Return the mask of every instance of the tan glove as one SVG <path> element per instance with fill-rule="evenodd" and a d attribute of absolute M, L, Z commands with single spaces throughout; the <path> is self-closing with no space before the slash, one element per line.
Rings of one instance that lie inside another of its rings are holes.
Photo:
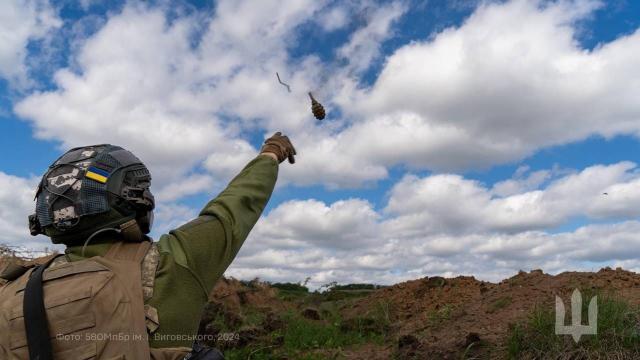
<path fill-rule="evenodd" d="M 294 147 L 287 136 L 283 136 L 281 132 L 277 132 L 271 137 L 265 140 L 264 144 L 261 149 L 260 153 L 271 153 L 275 155 L 281 164 L 285 159 L 289 159 L 289 163 L 294 164 L 295 160 L 294 155 L 297 155 L 296 151 Z"/>

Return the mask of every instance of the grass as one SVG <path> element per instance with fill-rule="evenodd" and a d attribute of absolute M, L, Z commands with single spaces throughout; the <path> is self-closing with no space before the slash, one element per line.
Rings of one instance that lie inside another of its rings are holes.
<path fill-rule="evenodd" d="M 391 321 L 390 304 L 388 301 L 381 301 L 383 300 L 377 302 L 373 312 L 374 320 L 376 320 L 376 323 L 380 325 L 382 329 L 388 330 L 391 325 Z"/>
<path fill-rule="evenodd" d="M 262 324 L 266 317 L 265 312 L 258 309 L 252 308 L 247 308 L 243 313 L 243 326 L 258 326 Z"/>
<path fill-rule="evenodd" d="M 285 301 L 291 302 L 303 300 L 309 297 L 311 295 L 306 291 L 299 290 L 283 289 L 278 289 L 277 295 L 280 300 Z"/>
<path fill-rule="evenodd" d="M 261 338 L 259 342 L 251 344 L 241 349 L 232 349 L 224 351 L 227 359 L 247 359 L 250 354 L 252 359 L 270 359 L 280 356 L 298 359 L 325 359 L 326 355 L 321 354 L 323 350 L 333 349 L 339 352 L 342 348 L 357 344 L 370 343 L 383 344 L 385 335 L 375 331 L 370 331 L 364 327 L 344 327 L 339 312 L 328 309 L 323 313 L 327 314 L 327 318 L 319 321 L 310 320 L 302 317 L 297 312 L 291 311 L 284 314 L 282 318 L 286 324 L 284 328 L 273 332 Z M 382 304 L 379 311 L 383 322 L 387 315 Z M 320 351 L 320 355 L 313 351 Z"/>
<path fill-rule="evenodd" d="M 336 283 L 325 284 L 320 288 L 326 291 L 318 291 L 310 292 L 305 283 L 274 283 L 268 284 L 273 288 L 277 289 L 280 300 L 291 301 L 305 299 L 318 301 L 336 301 L 346 299 L 357 298 L 365 296 L 376 290 L 387 287 L 374 284 L 350 284 L 340 285 Z"/>
<path fill-rule="evenodd" d="M 512 303 L 512 298 L 507 296 L 508 297 L 503 297 L 498 299 L 491 303 L 488 307 L 487 312 L 492 313 L 494 313 L 501 309 L 505 308 L 506 307 Z"/>
<path fill-rule="evenodd" d="M 287 282 L 289 283 L 271 283 L 270 286 L 277 289 L 281 290 L 298 292 L 307 293 L 309 292 L 309 289 L 305 286 L 297 283 L 293 283 Z"/>
<path fill-rule="evenodd" d="M 537 306 L 530 314 L 527 321 L 511 326 L 507 344 L 508 355 L 510 359 L 615 359 L 635 359 L 640 358 L 640 308 L 631 304 L 625 300 L 611 295 L 605 295 L 590 291 L 583 291 L 583 323 L 587 322 L 588 304 L 592 296 L 598 295 L 598 310 L 597 335 L 583 335 L 577 345 L 570 335 L 555 335 L 555 309 L 551 306 Z M 567 316 L 565 320 L 569 322 L 570 306 L 566 306 Z"/>
<path fill-rule="evenodd" d="M 427 319 L 430 325 L 435 326 L 439 325 L 447 320 L 451 318 L 452 313 L 454 309 L 453 305 L 447 304 L 438 309 L 430 311 L 427 315 Z"/>
<path fill-rule="evenodd" d="M 284 347 L 291 349 L 333 348 L 334 347 L 350 345 L 372 340 L 375 336 L 367 332 L 361 331 L 358 329 L 343 331 L 340 326 L 340 322 L 337 318 L 325 323 L 304 319 L 291 312 L 285 319 L 287 326 L 284 332 Z"/>
<path fill-rule="evenodd" d="M 371 294 L 374 290 L 365 289 L 347 290 L 332 289 L 322 294 L 326 302 L 327 301 L 337 301 L 341 300 L 350 299 L 360 298 Z"/>

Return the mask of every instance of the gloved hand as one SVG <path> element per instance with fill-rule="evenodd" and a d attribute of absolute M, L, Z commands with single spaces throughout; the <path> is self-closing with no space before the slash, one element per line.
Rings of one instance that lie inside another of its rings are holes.
<path fill-rule="evenodd" d="M 285 159 L 289 159 L 289 163 L 294 164 L 295 160 L 294 155 L 298 154 L 287 136 L 283 136 L 281 132 L 277 132 L 271 137 L 265 140 L 264 144 L 261 149 L 260 153 L 270 153 L 274 154 L 277 158 L 279 163 L 283 162 Z"/>

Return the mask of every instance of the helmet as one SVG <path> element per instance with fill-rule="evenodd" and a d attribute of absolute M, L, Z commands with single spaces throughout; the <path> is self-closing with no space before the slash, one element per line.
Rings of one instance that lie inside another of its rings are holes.
<path fill-rule="evenodd" d="M 147 168 L 136 156 L 121 147 L 107 144 L 75 148 L 67 152 L 51 165 L 39 183 L 36 195 L 36 212 L 28 218 L 32 235 L 44 234 L 51 237 L 53 243 L 63 243 L 69 245 L 74 245 L 102 231 L 113 230 L 122 234 L 126 241 L 142 241 L 151 228 L 153 219 L 154 198 L 149 189 L 151 177 Z"/>

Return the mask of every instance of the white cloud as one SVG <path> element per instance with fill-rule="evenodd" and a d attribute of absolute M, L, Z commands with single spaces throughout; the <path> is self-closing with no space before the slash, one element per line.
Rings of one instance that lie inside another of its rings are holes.
<path fill-rule="evenodd" d="M 628 219 L 640 215 L 640 192 L 637 186 L 640 182 L 635 163 L 623 162 L 607 166 L 593 166 L 576 173 L 553 180 L 544 189 L 533 189 L 501 197 L 492 195 L 492 190 L 477 182 L 465 179 L 457 175 L 436 175 L 423 178 L 407 176 L 392 188 L 390 200 L 384 211 L 398 216 L 392 224 L 398 223 L 397 231 L 443 232 L 448 233 L 456 232 L 493 231 L 517 232 L 536 229 L 544 229 L 562 224 L 574 217 L 583 216 L 595 219 Z M 615 197 L 603 194 L 605 193 L 615 194 Z"/>
<path fill-rule="evenodd" d="M 259 222 L 229 273 L 247 277 L 260 276 L 280 280 L 298 281 L 312 275 L 314 287 L 328 281 L 355 282 L 394 282 L 418 276 L 471 274 L 483 279 L 498 280 L 520 269 L 542 268 L 550 273 L 571 269 L 583 269 L 600 264 L 615 264 L 637 258 L 640 253 L 640 222 L 635 220 L 640 214 L 640 177 L 635 164 L 624 162 L 607 166 L 598 165 L 568 174 L 557 169 L 543 171 L 546 181 L 535 186 L 525 178 L 526 186 L 519 192 L 497 197 L 488 186 L 456 175 L 406 176 L 392 187 L 387 206 L 378 212 L 367 201 L 356 199 L 343 200 L 330 204 L 315 200 L 294 200 L 279 205 Z M 605 220 L 610 223 L 584 225 L 571 232 L 553 233 L 554 227 L 567 224 L 575 217 Z M 516 171 L 516 177 L 526 176 L 527 169 Z"/>
<path fill-rule="evenodd" d="M 194 209 L 187 206 L 175 203 L 159 203 L 154 212 L 154 224 L 151 236 L 158 239 L 160 235 L 168 232 L 196 218 L 199 210 Z"/>
<path fill-rule="evenodd" d="M 519 166 L 513 178 L 511 179 L 500 181 L 493 185 L 492 189 L 492 193 L 498 196 L 503 197 L 535 189 L 537 188 L 552 177 L 554 172 L 558 172 L 556 168 L 555 171 L 541 170 L 526 174 L 529 170 L 529 166 Z"/>
<path fill-rule="evenodd" d="M 253 148 L 248 142 L 241 140 L 235 140 L 229 146 L 229 148 L 222 151 L 215 151 L 210 154 L 203 163 L 204 167 L 208 170 L 224 183 L 226 183 L 242 169 L 238 166 L 246 163 L 256 156 L 258 150 Z"/>
<path fill-rule="evenodd" d="M 61 26 L 61 22 L 47 0 L 29 0 L 25 1 L 0 1 L 0 76 L 19 88 L 24 87 L 29 83 L 28 70 L 25 61 L 28 53 L 27 48 L 29 41 L 44 38 L 51 30 Z"/>
<path fill-rule="evenodd" d="M 336 202 L 328 206 L 318 200 L 293 201 L 282 203 L 265 218 L 262 225 L 257 227 L 255 236 L 261 238 L 261 244 L 265 246 L 273 245 L 280 246 L 285 245 L 289 247 L 323 247 L 352 249 L 369 244 L 367 238 L 375 236 L 378 227 L 377 220 L 378 216 L 369 202 L 358 199 L 349 199 Z"/>
<path fill-rule="evenodd" d="M 520 159 L 543 147 L 580 140 L 592 135 L 613 136 L 617 134 L 640 135 L 640 110 L 638 98 L 640 86 L 639 58 L 630 54 L 640 52 L 640 31 L 589 51 L 582 49 L 576 40 L 576 22 L 590 15 L 600 2 L 586 0 L 547 2 L 528 0 L 514 0 L 506 3 L 481 5 L 462 26 L 445 30 L 429 40 L 405 45 L 389 56 L 384 68 L 372 89 L 367 89 L 353 102 L 356 107 L 349 110 L 368 114 L 371 118 L 385 113 L 389 118 L 363 121 L 348 130 L 353 138 L 363 139 L 355 145 L 342 145 L 349 149 L 367 142 L 366 152 L 372 154 L 371 160 L 385 153 L 382 162 L 401 163 L 434 169 L 455 170 L 478 168 Z M 387 134 L 394 140 L 379 139 L 381 134 Z"/>
<path fill-rule="evenodd" d="M 211 176 L 204 174 L 193 174 L 174 183 L 170 183 L 159 190 L 155 195 L 156 201 L 163 202 L 171 202 L 186 196 L 198 194 L 198 193 L 209 190 L 213 187 L 214 181 Z"/>
<path fill-rule="evenodd" d="M 348 62 L 347 72 L 353 71 L 359 72 L 367 69 L 375 58 L 379 56 L 381 42 L 387 39 L 391 34 L 391 26 L 407 11 L 407 7 L 399 2 L 392 2 L 383 6 L 377 7 L 372 11 L 370 6 L 363 10 L 370 10 L 370 14 L 366 14 L 365 25 L 354 32 L 351 36 L 349 42 L 337 50 L 338 56 Z"/>
<path fill-rule="evenodd" d="M 297 183 L 320 182 L 330 187 L 357 186 L 370 181 L 385 178 L 389 167 L 404 163 L 412 168 L 442 171 L 463 171 L 521 160 L 542 148 L 581 140 L 593 135 L 611 137 L 620 134 L 639 135 L 640 101 L 640 78 L 638 57 L 631 55 L 640 51 L 640 30 L 589 51 L 581 48 L 576 38 L 577 23 L 588 17 L 601 3 L 589 0 L 544 2 L 529 0 L 514 0 L 504 3 L 484 3 L 461 27 L 446 29 L 427 40 L 415 42 L 402 46 L 387 58 L 381 73 L 372 88 L 362 88 L 346 79 L 334 86 L 334 101 L 350 120 L 341 128 L 302 137 L 306 151 L 311 153 L 312 168 L 299 167 L 291 177 Z M 517 185 L 505 183 L 495 191 L 514 191 L 505 187 Z M 544 174 L 537 174 L 530 181 L 543 181 Z M 364 169 L 358 173 L 347 169 Z M 333 159 L 324 162 L 315 159 Z"/>
<path fill-rule="evenodd" d="M 346 26 L 349 22 L 349 10 L 342 6 L 336 6 L 331 9 L 320 16 L 318 23 L 325 31 L 329 32 L 337 30 L 342 28 Z"/>
<path fill-rule="evenodd" d="M 146 8 L 142 5 L 128 5 L 122 13 L 111 17 L 100 31 L 86 41 L 75 58 L 79 73 L 64 68 L 54 75 L 58 90 L 33 94 L 16 105 L 16 112 L 33 123 L 37 138 L 60 140 L 65 148 L 83 144 L 111 142 L 122 145 L 133 151 L 149 164 L 160 187 L 179 180 L 185 172 L 211 155 L 206 165 L 213 171 L 222 166 L 211 158 L 226 159 L 225 172 L 230 166 L 238 170 L 252 148 L 238 135 L 242 127 L 255 129 L 257 121 L 268 121 L 257 128 L 298 128 L 305 119 L 301 114 L 308 114 L 307 100 L 301 101 L 281 90 L 275 81 L 274 71 L 285 68 L 287 35 L 293 27 L 306 19 L 320 6 L 318 2 L 304 1 L 292 2 L 285 8 L 264 1 L 257 8 L 253 2 L 219 2 L 214 16 L 197 49 L 191 48 L 194 18 L 178 18 L 169 25 L 162 10 Z M 294 87 L 306 88 L 304 75 L 290 76 L 285 70 L 283 74 Z M 254 20 L 237 22 L 238 11 Z"/>
<path fill-rule="evenodd" d="M 295 170 L 286 169 L 283 174 L 289 181 L 305 184 L 321 181 L 339 186 L 385 176 L 387 170 L 378 165 L 365 166 L 364 176 L 353 170 L 353 158 L 331 163 L 332 171 L 323 171 L 327 159 L 314 159 L 315 145 L 328 140 L 343 120 L 321 126 L 311 118 L 307 91 L 325 83 L 330 67 L 311 55 L 291 64 L 287 50 L 296 42 L 295 29 L 325 9 L 325 2 L 290 1 L 284 6 L 278 2 L 223 1 L 218 3 L 208 25 L 195 48 L 192 41 L 197 25 L 208 17 L 202 14 L 177 18 L 169 24 L 162 10 L 130 4 L 119 14 L 112 16 L 96 34 L 86 40 L 73 58 L 74 69 L 61 69 L 54 75 L 58 90 L 33 94 L 16 105 L 15 111 L 33 124 L 37 138 L 60 140 L 64 148 L 91 143 L 112 142 L 132 150 L 148 163 L 160 188 L 179 182 L 192 167 L 204 161 L 204 166 L 219 182 L 227 179 L 254 155 L 255 151 L 241 134 L 251 131 L 263 132 L 268 135 L 277 130 L 285 131 L 293 138 L 302 159 L 308 157 L 310 162 L 299 161 Z M 339 52 L 354 63 L 339 71 L 361 70 L 378 55 L 378 44 L 391 34 L 391 25 L 406 9 L 394 1 L 372 12 L 366 23 L 352 35 L 349 41 Z M 327 83 L 317 91 L 330 112 L 332 89 L 341 84 Z M 291 85 L 293 92 L 288 94 L 275 80 L 276 70 Z M 315 177 L 316 163 L 321 163 L 322 177 Z M 347 10 L 358 11 L 358 6 Z"/>
<path fill-rule="evenodd" d="M 27 179 L 0 172 L 0 228 L 2 231 L 0 234 L 0 243 L 40 250 L 47 246 L 51 247 L 48 240 L 42 236 L 33 238 L 29 233 L 28 216 L 34 212 L 35 208 L 34 195 L 38 179 Z"/>
<path fill-rule="evenodd" d="M 184 41 L 188 34 L 187 24 L 179 21 L 173 27 L 166 27 L 164 16 L 159 12 L 148 12 L 127 8 L 121 16 L 111 18 L 102 30 L 89 40 L 78 56 L 78 62 L 84 72 L 76 75 L 68 70 L 61 70 L 56 73 L 56 82 L 60 90 L 30 96 L 16 106 L 16 112 L 25 117 L 34 119 L 36 137 L 61 140 L 65 148 L 92 143 L 102 143 L 109 142 L 123 145 L 138 154 L 143 161 L 148 161 L 157 178 L 169 181 L 174 174 L 184 171 L 197 162 L 201 153 L 217 142 L 223 143 L 218 122 L 213 118 L 206 118 L 201 109 L 188 109 L 181 112 L 187 93 L 182 92 L 187 84 L 182 80 L 190 73 L 194 55 L 189 55 L 188 44 Z"/>
<path fill-rule="evenodd" d="M 62 140 L 63 147 L 107 141 L 124 145 L 148 161 L 161 186 L 179 181 L 192 167 L 203 162 L 218 180 L 229 178 L 254 151 L 242 135 L 251 130 L 269 134 L 278 129 L 289 133 L 300 153 L 297 165 L 283 169 L 281 180 L 304 185 L 321 183 L 328 187 L 352 187 L 387 177 L 389 167 L 403 163 L 417 169 L 466 170 L 520 159 L 544 147 L 583 139 L 590 135 L 638 134 L 640 75 L 637 71 L 640 36 L 638 32 L 586 52 L 575 40 L 576 23 L 591 14 L 600 4 L 589 0 L 561 1 L 543 4 L 533 0 L 519 0 L 481 5 L 462 26 L 445 30 L 427 40 L 404 45 L 388 57 L 381 73 L 372 88 L 361 88 L 352 75 L 366 69 L 379 54 L 379 45 L 393 34 L 393 25 L 408 8 L 396 1 L 380 7 L 343 7 L 355 18 L 362 11 L 367 16 L 336 54 L 347 61 L 341 66 L 325 64 L 313 55 L 292 62 L 287 50 L 298 41 L 294 29 L 316 17 L 339 11 L 323 2 L 297 0 L 278 7 L 275 2 L 219 1 L 199 42 L 193 45 L 194 32 L 207 16 L 180 17 L 169 24 L 162 10 L 132 4 L 111 18 L 99 32 L 87 40 L 76 56 L 79 74 L 63 68 L 56 75 L 58 90 L 32 95 L 16 106 L 17 113 L 31 121 L 39 138 Z M 318 123 L 311 118 L 306 91 L 315 90 L 330 114 L 339 109 L 345 116 Z M 293 88 L 290 94 L 274 80 L 276 70 Z"/>
<path fill-rule="evenodd" d="M 261 240 L 252 236 L 226 274 L 242 278 L 260 277 L 272 281 L 301 281 L 308 277 L 312 278 L 310 284 L 313 288 L 332 281 L 343 283 L 365 282 L 369 283 L 390 284 L 426 276 L 451 276 L 465 275 L 488 281 L 498 281 L 511 276 L 519 270 L 542 269 L 546 272 L 554 274 L 565 271 L 595 271 L 604 266 L 619 266 L 637 271 L 640 267 L 640 239 L 637 235 L 640 230 L 640 221 L 629 221 L 613 224 L 588 225 L 572 231 L 554 234 L 540 231 L 530 231 L 514 234 L 433 235 L 417 239 L 409 238 L 387 238 L 384 242 L 377 238 L 369 239 L 369 245 L 354 250 L 302 249 L 273 248 L 250 254 L 248 250 Z M 389 233 L 381 233 L 380 237 L 385 237 Z"/>

